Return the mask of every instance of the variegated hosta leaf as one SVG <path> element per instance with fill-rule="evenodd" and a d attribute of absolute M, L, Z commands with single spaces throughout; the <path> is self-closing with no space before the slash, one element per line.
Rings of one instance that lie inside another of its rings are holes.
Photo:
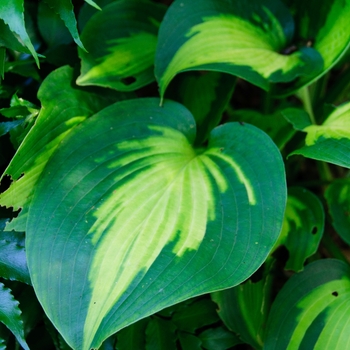
<path fill-rule="evenodd" d="M 116 103 L 81 123 L 62 142 L 48 162 L 37 183 L 28 214 L 26 243 L 29 270 L 36 293 L 47 314 L 69 344 L 76 350 L 96 348 L 111 334 L 128 325 L 163 308 L 197 295 L 233 286 L 246 279 L 262 264 L 278 237 L 283 219 L 286 197 L 284 168 L 280 153 L 269 137 L 260 130 L 247 124 L 229 123 L 214 129 L 210 135 L 208 147 L 197 149 L 192 146 L 196 132 L 195 122 L 190 112 L 178 103 L 167 100 L 161 108 L 158 99 L 139 99 Z"/>
<path fill-rule="evenodd" d="M 305 146 L 291 153 L 291 155 L 299 154 L 309 158 L 324 161 L 349 168 L 350 166 L 350 101 L 340 106 L 333 111 L 324 122 L 322 125 L 311 125 L 304 128 L 303 131 L 307 133 L 305 142 Z"/>
<path fill-rule="evenodd" d="M 91 92 L 84 91 L 72 85 L 73 69 L 67 67 L 63 67 L 51 73 L 45 80 L 39 89 L 38 96 L 42 104 L 42 108 L 35 124 L 26 137 L 25 142 L 22 143 L 3 175 L 9 175 L 13 180 L 10 187 L 3 193 L 0 194 L 0 205 L 8 207 L 12 207 L 16 210 L 23 208 L 19 216 L 7 225 L 6 229 L 10 230 L 25 231 L 26 223 L 26 216 L 31 199 L 36 183 L 48 160 L 63 139 L 73 130 L 75 126 L 101 109 L 109 105 L 119 97 L 114 94 L 112 96 L 104 91 L 104 96 Z"/>
<path fill-rule="evenodd" d="M 294 30 L 294 22 L 287 8 L 278 0 L 252 0 L 248 2 L 243 0 L 176 0 L 169 9 L 160 27 L 156 58 L 156 74 L 162 97 L 170 82 L 177 73 L 188 70 L 212 70 L 224 72 L 239 76 L 268 91 L 270 82 L 285 82 L 290 81 L 301 75 L 313 75 L 322 71 L 323 63 L 320 54 L 312 48 L 304 47 L 294 52 L 287 52 Z"/>
<path fill-rule="evenodd" d="M 264 349 L 268 350 L 291 349 L 310 349 L 319 350 L 330 349 L 339 350 L 348 349 L 350 343 L 349 339 L 350 325 L 349 321 L 350 301 L 350 272 L 349 265 L 341 261 L 331 259 L 327 260 L 319 260 L 307 266 L 304 271 L 293 276 L 284 286 L 277 296 L 273 304 L 266 327 L 267 333 Z"/>
<path fill-rule="evenodd" d="M 82 33 L 82 39 L 88 51 L 79 50 L 79 55 L 82 61 L 81 74 L 76 81 L 78 85 L 97 85 L 123 91 L 130 91 L 141 87 L 155 80 L 153 70 L 158 28 L 165 12 L 165 6 L 145 0 L 121 0 L 107 5 L 102 11 L 95 14 L 87 23 Z"/>

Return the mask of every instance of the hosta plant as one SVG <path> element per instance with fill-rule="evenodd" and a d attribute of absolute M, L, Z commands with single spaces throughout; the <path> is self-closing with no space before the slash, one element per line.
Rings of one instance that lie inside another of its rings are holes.
<path fill-rule="evenodd" d="M 178 0 L 172 1 L 126 0 L 44 1 L 12 0 L 0 5 L 0 137 L 0 164 L 2 168 L 0 203 L 0 349 L 181 349 L 344 349 L 348 348 L 350 276 L 348 254 L 350 219 L 349 175 L 350 159 L 350 54 L 350 0 L 295 1 L 283 0 Z"/>

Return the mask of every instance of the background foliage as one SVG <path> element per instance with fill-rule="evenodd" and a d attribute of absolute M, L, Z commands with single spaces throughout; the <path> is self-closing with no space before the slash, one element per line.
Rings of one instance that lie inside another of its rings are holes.
<path fill-rule="evenodd" d="M 0 203 L 0 349 L 209 349 L 348 349 L 349 345 L 349 263 L 350 71 L 350 0 L 305 1 L 273 0 L 178 0 L 172 1 L 126 0 L 44 1 L 13 0 L 0 3 L 0 165 L 2 169 Z"/>

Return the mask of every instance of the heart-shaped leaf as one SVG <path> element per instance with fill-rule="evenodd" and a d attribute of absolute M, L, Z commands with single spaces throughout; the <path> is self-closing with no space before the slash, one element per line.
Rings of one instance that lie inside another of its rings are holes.
<path fill-rule="evenodd" d="M 88 51 L 79 50 L 79 55 L 82 61 L 81 74 L 76 81 L 78 85 L 97 85 L 123 91 L 130 91 L 141 87 L 155 80 L 153 70 L 158 28 L 165 12 L 165 6 L 145 0 L 120 0 L 107 5 L 102 11 L 95 14 L 87 23 L 82 33 L 82 38 Z"/>
<path fill-rule="evenodd" d="M 128 325 L 163 308 L 194 296 L 236 285 L 246 279 L 263 263 L 278 237 L 283 219 L 286 197 L 284 168 L 280 153 L 269 137 L 260 130 L 247 124 L 229 123 L 218 127 L 211 132 L 208 147 L 196 149 L 192 146 L 196 135 L 195 121 L 188 110 L 176 102 L 166 101 L 161 108 L 157 98 L 122 101 L 106 108 L 74 128 L 52 155 L 36 184 L 28 215 L 26 230 L 28 265 L 36 293 L 47 314 L 69 344 L 76 350 L 96 348 L 111 334 Z"/>
<path fill-rule="evenodd" d="M 156 55 L 155 71 L 162 97 L 168 85 L 177 73 L 188 70 L 212 70 L 224 72 L 239 76 L 268 91 L 271 82 L 285 82 L 290 81 L 301 75 L 314 76 L 322 71 L 323 63 L 321 55 L 313 48 L 304 46 L 294 52 L 287 51 L 294 33 L 294 23 L 291 14 L 280 0 L 252 0 L 248 2 L 243 0 L 176 0 L 169 8 L 159 30 L 159 37 Z"/>
<path fill-rule="evenodd" d="M 348 321 L 350 308 L 350 272 L 349 265 L 341 261 L 329 259 L 330 260 L 320 260 L 310 264 L 302 272 L 295 275 L 287 282 L 277 296 L 272 306 L 267 325 L 267 336 L 264 346 L 265 350 L 280 349 L 312 349 L 319 350 L 328 349 L 341 350 L 349 348 L 349 339 L 350 325 Z"/>
<path fill-rule="evenodd" d="M 328 117 L 322 125 L 311 125 L 304 128 L 303 131 L 307 133 L 305 142 L 305 146 L 291 153 L 291 155 L 302 155 L 309 158 L 328 162 L 345 167 L 350 168 L 350 102 L 348 102 L 335 109 Z"/>

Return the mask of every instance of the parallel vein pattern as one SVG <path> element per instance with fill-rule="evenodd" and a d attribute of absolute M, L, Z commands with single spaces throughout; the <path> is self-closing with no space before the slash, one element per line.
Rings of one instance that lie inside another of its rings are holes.
<path fill-rule="evenodd" d="M 188 110 L 178 103 L 167 101 L 159 108 L 159 99 L 141 99 L 120 102 L 106 108 L 77 126 L 61 144 L 47 164 L 36 189 L 28 215 L 27 232 L 28 265 L 36 292 L 46 312 L 71 346 L 75 349 L 98 348 L 106 337 L 129 324 L 170 305 L 193 296 L 234 285 L 245 279 L 259 267 L 274 244 L 281 228 L 286 197 L 283 164 L 277 148 L 260 130 L 248 125 L 232 123 L 216 128 L 211 134 L 208 148 L 194 149 L 195 122 Z M 262 153 L 256 146 L 266 145 L 264 164 Z"/>

